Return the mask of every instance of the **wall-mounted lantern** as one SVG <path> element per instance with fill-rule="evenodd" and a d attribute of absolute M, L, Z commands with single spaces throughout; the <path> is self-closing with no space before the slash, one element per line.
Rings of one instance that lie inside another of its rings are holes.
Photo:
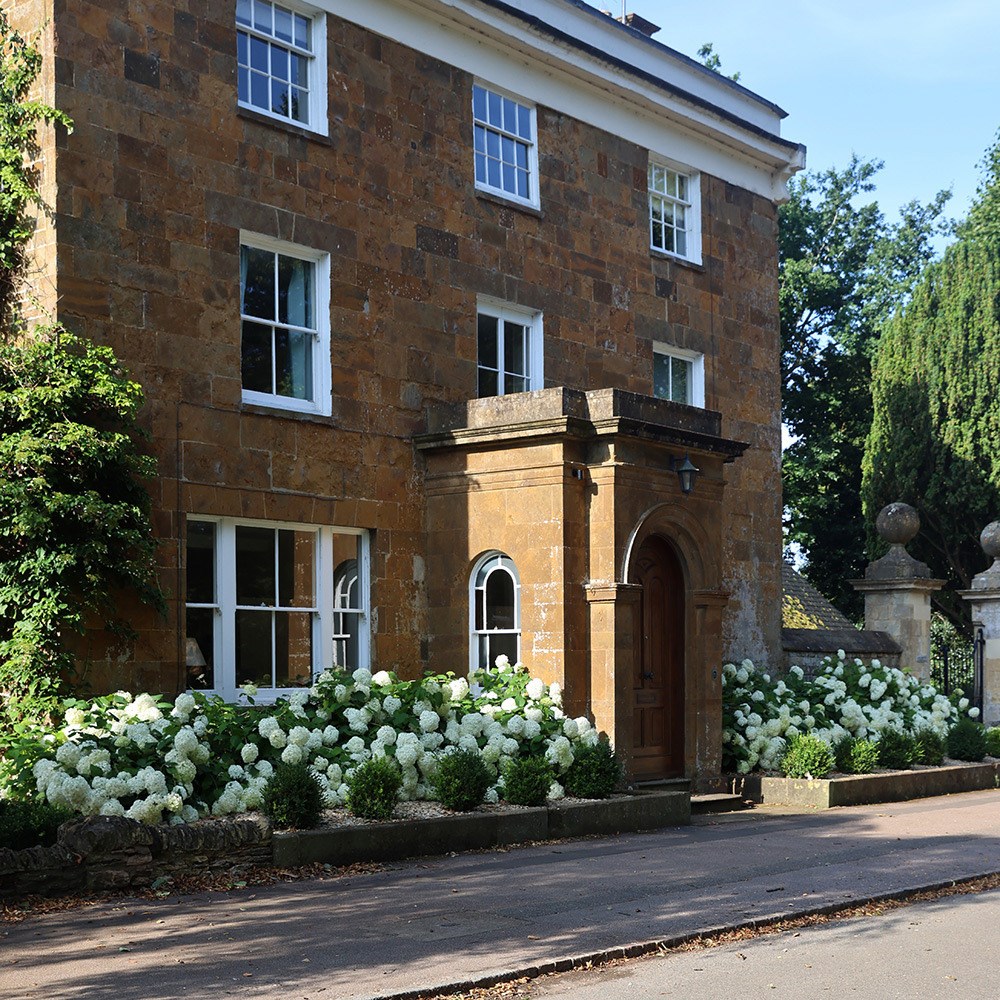
<path fill-rule="evenodd" d="M 691 462 L 689 454 L 685 453 L 683 460 L 679 460 L 672 455 L 670 465 L 671 469 L 677 473 L 679 480 L 682 493 L 686 495 L 691 493 L 693 489 L 696 476 L 702 471 Z"/>

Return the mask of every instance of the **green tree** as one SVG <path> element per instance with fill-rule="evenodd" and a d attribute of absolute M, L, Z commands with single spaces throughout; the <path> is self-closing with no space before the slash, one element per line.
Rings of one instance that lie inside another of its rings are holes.
<path fill-rule="evenodd" d="M 848 615 L 860 616 L 861 601 L 847 581 L 862 575 L 866 559 L 864 521 L 860 497 L 862 456 L 871 417 L 871 356 L 885 320 L 908 295 L 922 268 L 933 256 L 932 238 L 949 227 L 942 214 L 950 192 L 942 191 L 928 205 L 913 201 L 901 209 L 898 222 L 887 222 L 876 201 L 868 199 L 881 163 L 853 158 L 845 169 L 806 174 L 792 182 L 789 201 L 779 209 L 779 262 L 783 397 L 783 420 L 795 438 L 782 457 L 787 542 L 796 544 L 807 559 L 806 576 Z"/>
<path fill-rule="evenodd" d="M 29 94 L 41 68 L 41 55 L 35 45 L 11 27 L 5 12 L 0 8 L 0 329 L 9 325 L 15 297 L 17 277 L 22 268 L 24 248 L 35 228 L 30 209 L 40 204 L 36 171 L 30 164 L 37 150 L 36 138 L 38 125 L 46 122 L 71 127 L 71 121 L 64 113 L 40 101 L 29 99 Z"/>
<path fill-rule="evenodd" d="M 978 539 L 981 529 L 1000 514 L 1000 401 L 996 388 L 1000 383 L 1000 138 L 983 160 L 984 176 L 967 219 L 958 227 L 956 242 L 947 248 L 941 260 L 928 265 L 908 304 L 887 324 L 875 358 L 872 391 L 874 416 L 865 449 L 863 487 L 865 514 L 871 523 L 882 505 L 895 499 L 911 503 L 921 514 L 922 530 L 909 549 L 952 587 L 938 594 L 937 604 L 955 623 L 967 622 L 967 614 L 953 588 L 968 589 L 975 574 L 986 567 Z"/>
<path fill-rule="evenodd" d="M 0 347 L 0 700 L 6 695 L 8 711 L 54 689 L 74 668 L 70 637 L 99 622 L 117 635 L 129 635 L 131 630 L 117 615 L 116 606 L 123 590 L 136 591 L 144 602 L 163 608 L 154 573 L 155 544 L 149 519 L 150 499 L 140 480 L 155 474 L 155 462 L 136 447 L 143 436 L 134 419 L 143 399 L 140 387 L 124 375 L 111 349 L 94 345 L 57 327 Z"/>
<path fill-rule="evenodd" d="M 705 67 L 722 75 L 722 65 L 720 56 L 714 51 L 714 47 L 712 43 L 704 43 L 699 49 L 697 54 Z M 739 81 L 742 74 L 738 71 L 726 77 L 735 82 Z"/>

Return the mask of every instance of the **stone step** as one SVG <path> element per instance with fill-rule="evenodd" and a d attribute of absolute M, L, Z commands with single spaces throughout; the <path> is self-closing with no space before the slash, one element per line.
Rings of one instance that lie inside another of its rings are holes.
<path fill-rule="evenodd" d="M 744 799 L 741 795 L 720 793 L 714 794 L 699 794 L 691 796 L 691 811 L 693 815 L 730 812 L 751 808 L 753 804 Z"/>

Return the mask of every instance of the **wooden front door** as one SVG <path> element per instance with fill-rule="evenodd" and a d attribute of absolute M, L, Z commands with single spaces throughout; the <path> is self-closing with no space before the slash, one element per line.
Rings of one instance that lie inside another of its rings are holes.
<path fill-rule="evenodd" d="M 633 770 L 635 779 L 646 780 L 683 775 L 684 769 L 684 581 L 679 560 L 667 542 L 655 536 L 644 540 L 636 555 L 634 579 L 642 588 L 638 643 L 633 682 L 634 699 L 633 716 Z"/>

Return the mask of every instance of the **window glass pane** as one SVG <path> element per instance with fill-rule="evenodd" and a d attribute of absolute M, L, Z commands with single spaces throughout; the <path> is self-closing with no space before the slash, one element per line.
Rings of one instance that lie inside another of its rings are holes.
<path fill-rule="evenodd" d="M 303 89 L 293 87 L 291 91 L 291 118 L 295 121 L 302 123 L 308 123 L 308 98 L 307 94 Z"/>
<path fill-rule="evenodd" d="M 242 325 L 241 357 L 242 371 L 242 385 L 245 390 L 267 393 L 273 393 L 272 356 L 273 333 L 271 327 L 245 321 Z"/>
<path fill-rule="evenodd" d="M 672 358 L 671 391 L 670 398 L 676 402 L 689 403 L 689 393 L 691 362 L 677 358 Z"/>
<path fill-rule="evenodd" d="M 498 385 L 498 371 L 480 367 L 478 371 L 478 380 L 477 395 L 481 398 L 496 396 L 499 392 Z"/>
<path fill-rule="evenodd" d="M 289 79 L 289 54 L 287 50 L 279 46 L 271 46 L 271 74 L 279 80 L 286 81 Z"/>
<path fill-rule="evenodd" d="M 514 161 L 521 170 L 526 170 L 528 166 L 528 147 L 521 143 L 515 143 L 515 150 Z"/>
<path fill-rule="evenodd" d="M 517 633 L 493 634 L 488 633 L 487 638 L 489 649 L 487 666 L 492 669 L 498 656 L 502 654 L 507 656 L 511 664 L 518 662 L 518 637 Z"/>
<path fill-rule="evenodd" d="M 678 175 L 677 186 L 678 184 L 678 196 L 681 200 L 688 201 L 688 177 L 684 175 Z"/>
<path fill-rule="evenodd" d="M 486 91 L 480 86 L 474 84 L 473 91 L 473 103 L 474 117 L 481 121 L 486 121 L 487 107 Z"/>
<path fill-rule="evenodd" d="M 186 639 L 185 643 L 186 681 L 188 687 L 198 690 L 206 690 L 214 687 L 214 625 L 216 610 L 207 608 L 186 608 Z"/>
<path fill-rule="evenodd" d="M 488 180 L 487 181 L 490 186 L 497 188 L 501 188 L 501 173 L 500 164 L 497 159 L 489 159 L 487 162 Z"/>
<path fill-rule="evenodd" d="M 518 134 L 523 138 L 527 140 L 531 140 L 531 113 L 529 108 L 518 105 Z"/>
<path fill-rule="evenodd" d="M 310 685 L 312 680 L 313 648 L 312 614 L 295 612 L 279 613 L 274 615 L 275 637 L 275 675 L 277 687 L 301 687 Z"/>
<path fill-rule="evenodd" d="M 526 338 L 527 330 L 524 325 L 505 321 L 504 326 L 504 366 L 505 372 L 518 375 L 526 375 Z"/>
<path fill-rule="evenodd" d="M 363 606 L 360 600 L 359 583 L 359 568 L 361 556 L 361 537 L 347 534 L 333 533 L 334 589 L 334 607 L 362 610 Z"/>
<path fill-rule="evenodd" d="M 292 26 L 292 14 L 289 10 L 279 7 L 275 7 L 274 30 L 275 37 L 288 42 L 293 41 Z"/>
<path fill-rule="evenodd" d="M 514 602 L 514 582 L 510 573 L 499 568 L 487 577 L 485 589 L 486 611 L 486 629 L 515 629 Z"/>
<path fill-rule="evenodd" d="M 276 597 L 275 560 L 275 531 L 269 528 L 236 526 L 236 604 L 247 606 L 274 606 Z"/>
<path fill-rule="evenodd" d="M 516 133 L 517 129 L 517 114 L 516 105 L 514 101 L 508 98 L 503 98 L 502 104 L 503 106 L 503 127 L 505 131 Z"/>
<path fill-rule="evenodd" d="M 517 194 L 522 197 L 529 199 L 530 195 L 529 176 L 526 170 L 518 170 L 517 175 Z"/>
<path fill-rule="evenodd" d="M 474 145 L 476 153 L 484 153 L 486 149 L 486 132 L 483 126 L 474 126 Z"/>
<path fill-rule="evenodd" d="M 656 398 L 670 399 L 670 356 L 654 351 L 653 358 L 653 393 Z"/>
<path fill-rule="evenodd" d="M 249 101 L 249 76 L 248 71 L 241 66 L 238 70 L 238 100 L 245 103 Z"/>
<path fill-rule="evenodd" d="M 675 233 L 675 252 L 686 257 L 687 253 L 687 236 L 685 232 L 681 230 L 677 230 Z"/>
<path fill-rule="evenodd" d="M 333 639 L 333 665 L 340 668 L 353 670 L 360 666 L 360 630 L 361 626 L 360 615 L 355 612 L 335 612 L 334 616 Z"/>
<path fill-rule="evenodd" d="M 241 247 L 241 256 L 242 312 L 246 315 L 269 320 L 274 320 L 274 253 L 250 247 Z"/>
<path fill-rule="evenodd" d="M 259 29 L 270 33 L 271 29 L 272 5 L 264 0 L 254 0 L 254 26 Z"/>
<path fill-rule="evenodd" d="M 237 0 L 236 9 L 236 17 L 237 23 L 251 25 L 251 0 Z"/>
<path fill-rule="evenodd" d="M 253 71 L 250 75 L 250 94 L 249 103 L 256 107 L 267 109 L 269 106 L 269 84 L 268 77 Z"/>
<path fill-rule="evenodd" d="M 272 660 L 272 628 L 273 612 L 243 611 L 235 611 L 235 660 L 236 673 L 235 681 L 237 686 L 249 683 L 268 688 L 273 687 Z"/>
<path fill-rule="evenodd" d="M 502 126 L 502 98 L 496 92 L 488 91 L 488 122 L 499 128 Z"/>
<path fill-rule="evenodd" d="M 486 159 L 484 154 L 476 152 L 475 157 L 475 177 L 476 181 L 482 183 L 486 182 L 487 176 Z"/>
<path fill-rule="evenodd" d="M 313 309 L 313 275 L 314 263 L 296 258 L 278 255 L 278 296 L 279 322 L 305 327 L 314 328 Z"/>
<path fill-rule="evenodd" d="M 311 32 L 311 20 L 305 16 L 296 14 L 295 17 L 295 44 L 301 48 L 311 50 L 310 36 Z"/>
<path fill-rule="evenodd" d="M 290 105 L 289 88 L 286 82 L 272 78 L 271 83 L 271 97 L 269 106 L 271 111 L 284 117 L 290 117 Z"/>
<path fill-rule="evenodd" d="M 196 604 L 216 604 L 215 567 L 215 524 L 210 522 L 188 521 L 187 533 L 186 602 Z"/>
<path fill-rule="evenodd" d="M 495 159 L 499 159 L 500 155 L 500 135 L 492 131 L 486 131 L 487 147 L 487 152 L 489 156 Z"/>
<path fill-rule="evenodd" d="M 249 41 L 247 34 L 243 32 L 237 32 L 237 47 L 238 63 L 242 66 L 248 66 Z"/>
<path fill-rule="evenodd" d="M 256 37 L 250 37 L 250 64 L 252 68 L 262 73 L 267 73 L 269 69 L 269 44 L 261 39 Z"/>
<path fill-rule="evenodd" d="M 316 607 L 315 594 L 315 536 L 313 532 L 281 529 L 277 531 L 278 559 L 278 602 L 281 607 L 312 608 Z"/>
<path fill-rule="evenodd" d="M 480 365 L 492 368 L 497 368 L 499 359 L 498 354 L 498 328 L 499 320 L 495 317 L 479 313 L 478 318 L 478 356 Z"/>
<path fill-rule="evenodd" d="M 516 192 L 516 185 L 515 170 L 514 166 L 508 163 L 504 163 L 502 167 L 502 187 L 504 191 L 512 193 Z"/>
<path fill-rule="evenodd" d="M 309 400 L 313 398 L 312 355 L 313 335 L 305 332 L 279 329 L 274 330 L 275 354 L 275 394 L 297 399 Z"/>

